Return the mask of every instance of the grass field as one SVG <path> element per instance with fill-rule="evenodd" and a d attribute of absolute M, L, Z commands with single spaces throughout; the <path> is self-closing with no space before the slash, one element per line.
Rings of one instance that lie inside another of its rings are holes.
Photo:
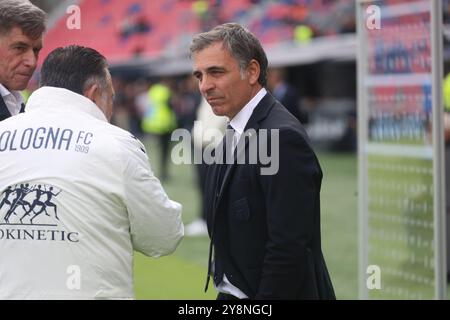
<path fill-rule="evenodd" d="M 321 197 L 322 213 L 322 245 L 324 254 L 338 299 L 357 299 L 357 231 L 356 154 L 318 153 L 324 175 Z M 206 275 L 207 258 L 209 241 L 207 237 L 185 237 L 173 255 L 156 259 L 146 257 L 140 254 L 135 255 L 135 290 L 137 299 L 215 299 L 216 293 L 212 285 L 207 293 L 203 292 Z M 171 179 L 163 184 L 171 199 L 178 201 L 183 205 L 183 220 L 186 225 L 198 216 L 200 196 L 198 192 L 194 168 L 189 165 L 170 165 Z M 159 171 L 159 156 L 157 146 L 149 139 L 146 143 L 151 163 L 157 175 Z"/>

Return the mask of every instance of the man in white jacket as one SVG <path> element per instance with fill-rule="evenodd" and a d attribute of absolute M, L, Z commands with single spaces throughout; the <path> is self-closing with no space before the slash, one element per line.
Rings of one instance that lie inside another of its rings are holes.
<path fill-rule="evenodd" d="M 100 298 L 127 299 L 134 298 L 132 269 L 133 263 L 133 249 L 154 257 L 170 254 L 175 250 L 184 233 L 180 204 L 170 200 L 152 171 L 144 146 L 128 132 L 108 123 L 112 113 L 113 87 L 105 58 L 93 49 L 77 46 L 55 49 L 46 59 L 41 70 L 41 88 L 33 93 L 27 105 L 27 112 L 0 122 L 0 299 L 83 299 Z"/>

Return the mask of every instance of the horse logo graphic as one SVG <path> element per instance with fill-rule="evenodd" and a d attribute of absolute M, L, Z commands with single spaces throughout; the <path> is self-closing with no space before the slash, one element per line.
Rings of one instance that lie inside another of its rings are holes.
<path fill-rule="evenodd" d="M 51 213 L 53 213 L 54 218 L 59 220 L 57 213 L 57 206 L 53 201 L 61 192 L 61 190 L 57 191 L 54 186 L 41 184 L 31 185 L 28 183 L 23 183 L 7 187 L 3 192 L 0 198 L 0 224 L 41 224 L 34 222 L 36 218 L 40 217 L 43 212 L 47 217 L 52 217 Z"/>

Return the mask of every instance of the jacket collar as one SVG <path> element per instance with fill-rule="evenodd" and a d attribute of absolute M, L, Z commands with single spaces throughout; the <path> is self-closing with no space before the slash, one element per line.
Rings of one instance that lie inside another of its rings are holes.
<path fill-rule="evenodd" d="M 61 88 L 44 86 L 35 91 L 30 97 L 27 104 L 27 112 L 44 109 L 72 110 L 86 113 L 102 121 L 107 121 L 106 117 L 99 107 L 86 97 L 69 90 Z"/>
<path fill-rule="evenodd" d="M 10 117 L 11 115 L 6 105 L 6 104 L 1 96 L 0 97 L 0 121 L 4 120 Z"/>
<path fill-rule="evenodd" d="M 265 95 L 254 110 L 245 128 L 245 130 L 251 129 L 255 129 L 255 130 L 259 129 L 259 123 L 267 117 L 271 109 L 275 103 L 276 101 L 274 97 L 268 92 Z"/>
<path fill-rule="evenodd" d="M 264 97 L 267 93 L 266 88 L 261 88 L 255 96 L 243 107 L 233 119 L 231 119 L 229 123 L 236 132 L 240 135 L 244 132 L 246 126 L 254 110 L 259 103 Z"/>

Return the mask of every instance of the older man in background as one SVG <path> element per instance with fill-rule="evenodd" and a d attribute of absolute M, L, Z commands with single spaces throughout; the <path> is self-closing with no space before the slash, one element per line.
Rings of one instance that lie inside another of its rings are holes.
<path fill-rule="evenodd" d="M 24 112 L 25 107 L 23 101 L 20 91 L 25 89 L 36 68 L 39 53 L 42 47 L 42 37 L 45 30 L 45 24 L 46 16 L 45 12 L 35 6 L 31 2 L 24 0 L 1 0 L 0 3 L 0 110 L 0 121 L 4 120 L 19 113 Z"/>

